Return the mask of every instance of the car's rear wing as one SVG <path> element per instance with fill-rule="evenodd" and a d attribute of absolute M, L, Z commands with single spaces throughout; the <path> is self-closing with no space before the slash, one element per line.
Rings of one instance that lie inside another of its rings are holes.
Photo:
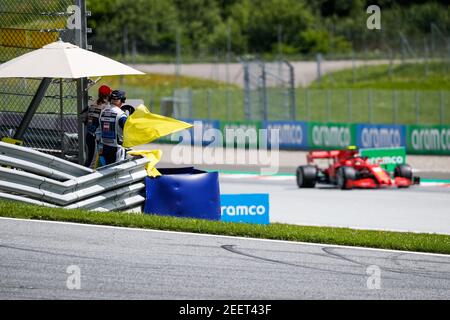
<path fill-rule="evenodd" d="M 314 151 L 310 151 L 307 155 L 307 162 L 309 163 L 313 162 L 314 159 L 329 159 L 344 158 L 348 158 L 353 156 L 358 153 L 357 150 L 329 150 L 331 151 L 323 150 L 316 150 Z"/>

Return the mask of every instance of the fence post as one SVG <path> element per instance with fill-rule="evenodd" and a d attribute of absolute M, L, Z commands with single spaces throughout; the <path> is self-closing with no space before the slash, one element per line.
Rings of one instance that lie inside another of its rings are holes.
<path fill-rule="evenodd" d="M 63 80 L 61 77 L 59 80 L 59 92 L 60 112 L 60 129 L 61 149 L 61 153 L 63 157 L 65 156 L 64 151 L 63 145 L 64 143 L 64 129 L 63 125 L 64 117 L 64 107 L 63 88 Z"/>
<path fill-rule="evenodd" d="M 429 70 L 428 61 L 429 52 L 427 43 L 427 39 L 425 37 L 424 40 L 424 57 L 425 71 L 424 69 L 425 77 L 427 78 L 429 74 Z"/>
<path fill-rule="evenodd" d="M 389 75 L 389 79 L 392 80 L 393 62 L 394 59 L 392 50 L 390 48 L 389 50 L 389 66 L 388 71 Z"/>
<path fill-rule="evenodd" d="M 175 87 L 178 88 L 179 88 L 180 84 L 180 80 L 181 68 L 181 39 L 180 30 L 179 27 L 176 31 L 176 54 L 175 73 L 176 82 Z"/>
<path fill-rule="evenodd" d="M 192 118 L 194 117 L 193 106 L 193 98 L 192 89 L 188 89 L 188 96 L 189 112 L 189 118 L 193 119 Z"/>
<path fill-rule="evenodd" d="M 307 120 L 310 121 L 311 119 L 310 100 L 309 102 L 309 91 L 306 87 L 305 92 L 305 100 L 307 115 Z"/>
<path fill-rule="evenodd" d="M 401 52 L 401 64 L 403 65 L 405 62 L 405 49 L 403 40 L 400 35 Z"/>
<path fill-rule="evenodd" d="M 367 47 L 365 47 L 364 50 L 364 77 L 365 81 L 368 81 L 368 54 Z"/>
<path fill-rule="evenodd" d="M 356 83 L 356 64 L 355 57 L 355 53 L 352 49 L 352 79 L 353 83 Z"/>
<path fill-rule="evenodd" d="M 230 95 L 230 88 L 227 87 L 226 92 L 227 110 L 227 119 L 229 122 L 232 118 L 232 107 Z"/>
<path fill-rule="evenodd" d="M 322 55 L 323 54 L 319 53 L 316 55 L 317 67 L 317 81 L 320 82 L 322 77 L 321 67 L 322 59 Z"/>
<path fill-rule="evenodd" d="M 351 124 L 352 120 L 352 91 L 350 88 L 347 92 L 347 98 L 348 116 L 348 120 Z"/>
<path fill-rule="evenodd" d="M 247 121 L 252 119 L 251 118 L 250 95 L 250 82 L 249 69 L 249 65 L 247 61 L 244 61 L 244 91 L 244 108 L 245 118 Z"/>
<path fill-rule="evenodd" d="M 440 124 L 443 125 L 444 123 L 444 95 L 443 91 L 440 91 Z"/>
<path fill-rule="evenodd" d="M 327 122 L 331 122 L 331 96 L 330 89 L 327 90 L 327 96 L 326 94 L 327 101 L 326 99 L 327 103 Z"/>
<path fill-rule="evenodd" d="M 209 89 L 206 90 L 207 106 L 207 115 L 209 121 L 211 118 L 211 96 L 210 98 L 211 90 Z"/>
<path fill-rule="evenodd" d="M 372 108 L 373 110 L 372 101 L 372 91 L 370 88 L 368 91 L 368 103 L 369 111 L 368 109 L 369 113 L 369 123 L 373 123 L 373 112 Z"/>
<path fill-rule="evenodd" d="M 398 109 L 397 96 L 397 92 L 395 89 L 393 92 L 393 106 L 394 124 L 397 124 L 398 122 Z"/>
<path fill-rule="evenodd" d="M 447 55 L 448 61 L 447 66 L 447 70 L 449 70 L 450 64 L 450 36 L 447 41 Z"/>
<path fill-rule="evenodd" d="M 268 105 L 266 81 L 266 72 L 265 65 L 266 64 L 262 63 L 262 85 L 263 93 L 262 91 L 263 107 L 263 120 L 267 121 L 268 119 Z"/>
<path fill-rule="evenodd" d="M 420 104 L 420 92 L 416 91 L 415 92 L 415 101 L 416 109 L 415 107 L 416 119 L 416 124 L 419 124 L 419 120 Z"/>
<path fill-rule="evenodd" d="M 291 114 L 291 120 L 295 121 L 296 119 L 296 100 L 295 81 L 295 75 L 293 66 L 287 61 L 285 61 L 289 68 L 290 80 L 289 87 L 290 85 L 290 94 Z"/>

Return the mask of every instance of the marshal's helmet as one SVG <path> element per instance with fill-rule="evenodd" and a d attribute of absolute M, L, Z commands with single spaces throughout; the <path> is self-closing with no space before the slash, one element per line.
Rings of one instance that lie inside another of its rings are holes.
<path fill-rule="evenodd" d="M 110 99 L 111 100 L 120 100 L 123 104 L 126 100 L 125 92 L 121 90 L 114 90 L 111 92 Z"/>

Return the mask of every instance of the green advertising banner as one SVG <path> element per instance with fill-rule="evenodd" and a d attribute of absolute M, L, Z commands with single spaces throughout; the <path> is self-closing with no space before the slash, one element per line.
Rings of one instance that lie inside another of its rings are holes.
<path fill-rule="evenodd" d="M 220 128 L 223 135 L 224 141 L 224 145 L 228 147 L 236 146 L 239 147 L 246 147 L 257 148 L 259 139 L 259 129 L 261 129 L 261 121 L 242 121 L 224 122 L 220 121 Z"/>
<path fill-rule="evenodd" d="M 440 126 L 442 125 L 407 125 L 407 152 L 413 154 L 435 154 L 439 155 L 450 154 L 450 126 L 448 125 Z"/>
<path fill-rule="evenodd" d="M 360 149 L 360 155 L 368 157 L 369 162 L 374 164 L 378 163 L 385 169 L 389 172 L 393 172 L 396 166 L 400 164 L 406 164 L 406 151 L 404 147 L 397 148 L 382 148 Z"/>
<path fill-rule="evenodd" d="M 349 147 L 347 146 L 355 145 L 356 141 L 355 126 L 354 124 L 332 123 L 308 122 L 308 147 L 311 149 L 341 149 Z"/>

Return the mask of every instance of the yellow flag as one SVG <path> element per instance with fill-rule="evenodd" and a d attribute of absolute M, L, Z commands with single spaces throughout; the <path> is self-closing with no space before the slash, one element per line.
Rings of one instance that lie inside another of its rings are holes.
<path fill-rule="evenodd" d="M 14 139 L 12 138 L 6 137 L 4 137 L 0 140 L 3 142 L 7 143 L 21 146 L 22 144 L 23 146 L 23 141 Z"/>
<path fill-rule="evenodd" d="M 192 127 L 192 125 L 188 123 L 171 118 L 152 113 L 143 105 L 139 105 L 131 116 L 130 115 L 125 123 L 123 137 L 124 137 L 123 146 L 127 148 L 149 143 L 159 138 L 184 129 Z"/>
<path fill-rule="evenodd" d="M 155 168 L 155 166 L 160 160 L 162 156 L 162 151 L 160 150 L 141 150 L 137 151 L 129 151 L 128 154 L 134 156 L 144 156 L 152 160 L 150 162 L 146 164 L 145 168 L 148 176 L 153 177 L 159 176 L 161 175 L 159 171 Z"/>

